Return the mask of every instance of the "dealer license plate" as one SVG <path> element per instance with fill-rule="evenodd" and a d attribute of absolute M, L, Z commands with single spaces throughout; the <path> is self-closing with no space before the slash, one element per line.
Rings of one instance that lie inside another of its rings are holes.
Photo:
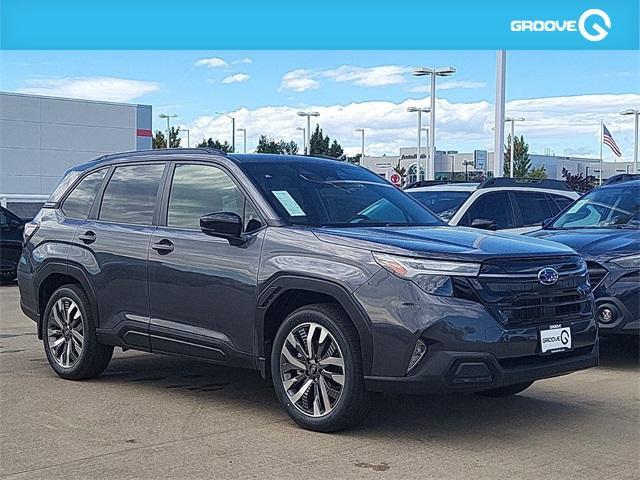
<path fill-rule="evenodd" d="M 541 353 L 550 353 L 568 350 L 572 348 L 572 344 L 571 331 L 570 327 L 563 327 L 559 328 L 554 328 L 540 331 Z"/>

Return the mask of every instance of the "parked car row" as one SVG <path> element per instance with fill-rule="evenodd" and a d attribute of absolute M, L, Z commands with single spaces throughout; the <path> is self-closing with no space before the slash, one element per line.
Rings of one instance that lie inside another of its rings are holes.
<path fill-rule="evenodd" d="M 598 365 L 598 330 L 593 293 L 585 259 L 563 243 L 465 227 L 453 228 L 414 198 L 368 170 L 346 163 L 312 157 L 226 154 L 212 149 L 174 149 L 109 155 L 69 170 L 38 216 L 24 226 L 24 250 L 17 268 L 22 310 L 35 321 L 51 368 L 64 379 L 82 379 L 97 376 L 108 366 L 114 347 L 188 356 L 256 370 L 272 381 L 283 408 L 299 426 L 318 431 L 334 431 L 356 424 L 366 415 L 368 392 L 464 392 L 495 396 L 516 395 L 538 380 Z M 499 182 L 472 187 L 468 198 L 505 194 L 515 219 L 518 192 L 505 191 Z M 557 212 L 570 193 L 539 186 L 529 190 Z M 567 207 L 573 223 L 591 216 L 580 209 L 602 203 L 600 199 Z M 634 204 L 615 205 L 616 226 Z M 558 228 L 563 214 L 546 227 Z"/>

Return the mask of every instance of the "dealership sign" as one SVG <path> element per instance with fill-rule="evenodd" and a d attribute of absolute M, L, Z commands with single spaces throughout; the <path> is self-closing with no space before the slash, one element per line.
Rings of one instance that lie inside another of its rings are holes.
<path fill-rule="evenodd" d="M 510 28 L 512 32 L 578 32 L 588 41 L 595 42 L 603 40 L 608 34 L 612 24 L 609 15 L 601 9 L 588 9 L 581 14 L 578 20 L 568 19 L 559 20 L 555 19 L 512 20 L 510 24 Z"/>

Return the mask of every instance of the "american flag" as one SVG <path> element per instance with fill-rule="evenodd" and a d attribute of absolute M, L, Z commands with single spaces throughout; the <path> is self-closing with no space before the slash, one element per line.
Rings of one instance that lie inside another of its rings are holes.
<path fill-rule="evenodd" d="M 603 143 L 609 146 L 614 154 L 618 157 L 622 156 L 621 152 L 615 141 L 609 131 L 603 123 L 603 137 L 602 139 Z"/>

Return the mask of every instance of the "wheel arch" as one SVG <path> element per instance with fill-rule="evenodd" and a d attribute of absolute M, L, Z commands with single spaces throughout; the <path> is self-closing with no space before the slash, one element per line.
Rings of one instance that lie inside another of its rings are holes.
<path fill-rule="evenodd" d="M 60 287 L 67 284 L 74 284 L 79 286 L 83 289 L 89 300 L 92 315 L 95 320 L 99 319 L 98 314 L 94 291 L 84 272 L 79 268 L 75 266 L 56 262 L 49 262 L 38 274 L 38 278 L 35 291 L 39 320 L 37 328 L 38 338 L 42 340 L 42 335 L 45 309 L 51 295 Z"/>
<path fill-rule="evenodd" d="M 370 373 L 373 357 L 373 342 L 370 321 L 363 309 L 344 286 L 332 281 L 318 278 L 293 275 L 281 275 L 266 284 L 258 296 L 256 311 L 255 338 L 255 344 L 258 360 L 258 368 L 266 378 L 270 351 L 270 344 L 277 328 L 284 320 L 288 314 L 301 306 L 316 303 L 335 303 L 341 307 L 354 325 L 358 333 L 365 376 Z"/>

